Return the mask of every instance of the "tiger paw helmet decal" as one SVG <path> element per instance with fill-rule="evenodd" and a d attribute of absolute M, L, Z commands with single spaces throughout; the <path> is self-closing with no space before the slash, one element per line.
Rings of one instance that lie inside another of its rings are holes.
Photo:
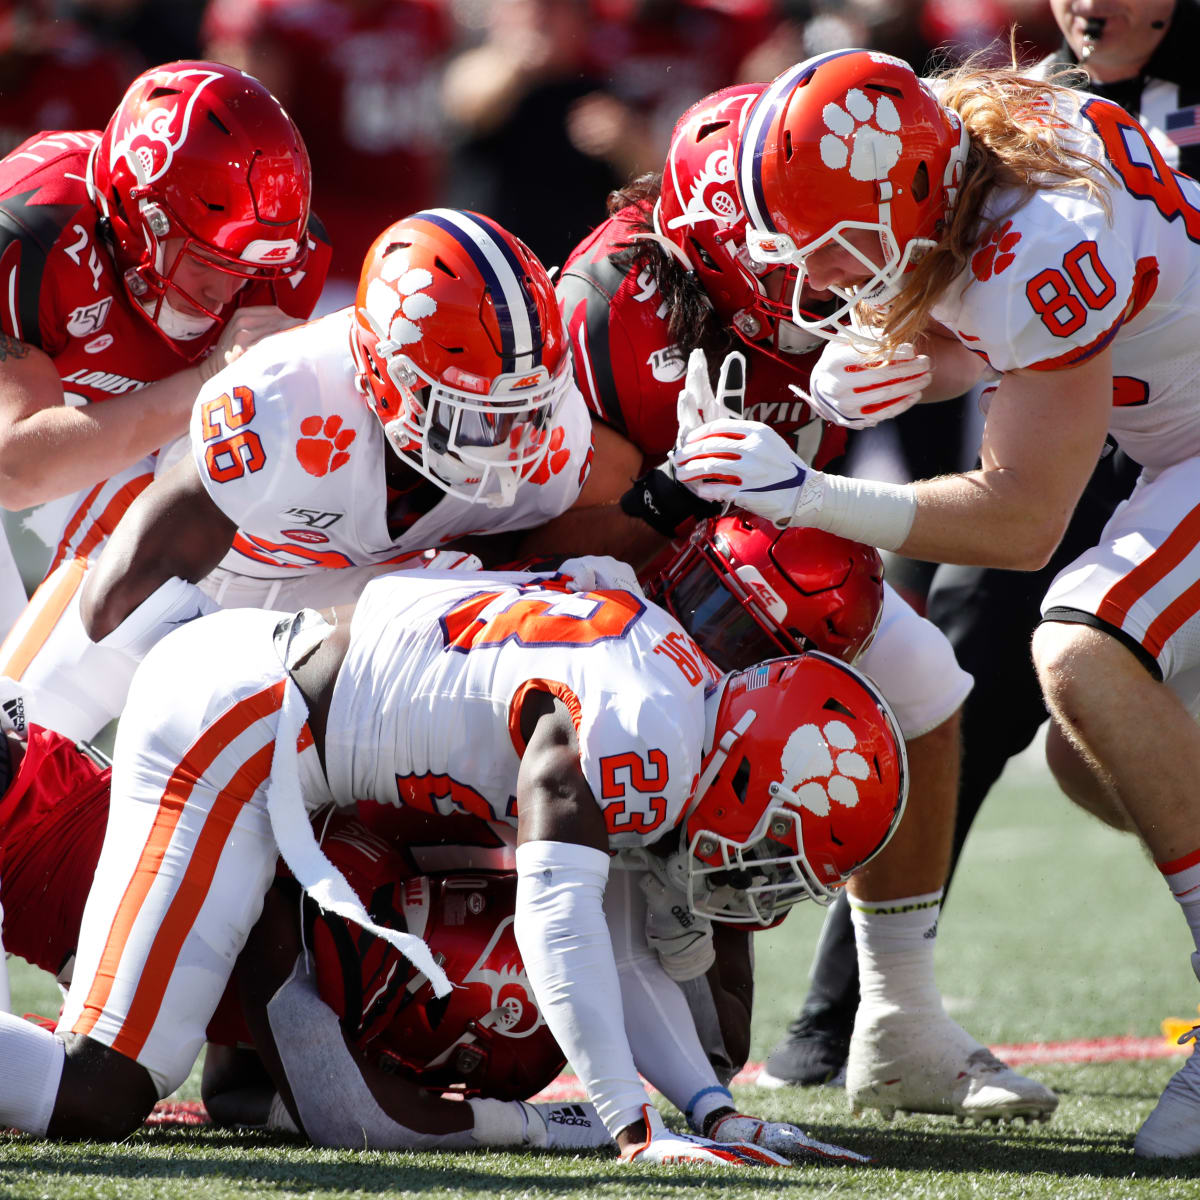
<path fill-rule="evenodd" d="M 861 181 L 884 181 L 900 159 L 902 144 L 899 134 L 901 120 L 894 102 L 886 95 L 879 95 L 874 101 L 858 88 L 852 88 L 847 92 L 841 105 L 831 102 L 823 108 L 822 115 L 826 128 L 831 131 L 820 139 L 821 162 L 833 170 L 847 168 L 852 178 Z"/>

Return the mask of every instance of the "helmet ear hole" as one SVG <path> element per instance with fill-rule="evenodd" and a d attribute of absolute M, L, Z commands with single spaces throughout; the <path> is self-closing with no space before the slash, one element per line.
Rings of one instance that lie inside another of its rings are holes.
<path fill-rule="evenodd" d="M 921 161 L 915 171 L 912 183 L 912 189 L 914 198 L 918 203 L 922 203 L 928 198 L 930 191 L 929 174 L 928 167 L 925 161 Z"/>

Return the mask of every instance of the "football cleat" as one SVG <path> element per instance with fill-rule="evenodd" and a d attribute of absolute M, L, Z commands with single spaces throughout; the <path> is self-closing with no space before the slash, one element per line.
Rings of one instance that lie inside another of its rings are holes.
<path fill-rule="evenodd" d="M 1194 1050 L 1184 1065 L 1168 1082 L 1154 1109 L 1138 1131 L 1133 1147 L 1135 1156 L 1149 1158 L 1180 1158 L 1200 1154 L 1200 1061 Z M 1190 1030 L 1179 1039 L 1180 1043 L 1196 1039 L 1200 1034 L 1199 1027 Z"/>
<path fill-rule="evenodd" d="M 941 1011 L 906 1012 L 893 1008 L 861 1006 L 851 1039 L 846 1072 L 846 1087 L 853 1113 L 876 1109 L 887 1120 L 898 1111 L 953 1116 L 978 1122 L 1024 1119 L 1026 1123 L 1047 1120 L 1058 1105 L 1058 1098 L 1047 1086 L 1013 1071 Z"/>
<path fill-rule="evenodd" d="M 819 1014 L 803 1013 L 789 1025 L 787 1035 L 770 1053 L 755 1082 L 759 1086 L 771 1089 L 838 1084 L 843 1074 L 849 1047 L 850 1031 L 842 1026 L 838 1009 Z"/>

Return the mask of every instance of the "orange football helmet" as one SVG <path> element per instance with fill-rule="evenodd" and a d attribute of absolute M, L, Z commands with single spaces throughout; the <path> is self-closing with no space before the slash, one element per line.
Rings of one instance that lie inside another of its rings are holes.
<path fill-rule="evenodd" d="M 212 310 L 175 280 L 186 260 L 243 280 L 272 279 L 299 269 L 306 258 L 311 182 L 310 162 L 299 131 L 278 102 L 262 84 L 232 67 L 216 62 L 182 61 L 148 70 L 133 81 L 89 159 L 88 188 L 111 235 L 114 257 L 137 308 L 170 340 L 193 340 L 229 314 Z M 172 292 L 202 315 L 190 318 L 170 305 Z M 167 241 L 176 239 L 179 245 L 168 256 Z"/>
<path fill-rule="evenodd" d="M 792 319 L 805 330 L 834 341 L 848 336 L 839 324 L 859 301 L 882 304 L 899 292 L 905 273 L 936 241 L 956 200 L 970 143 L 964 126 L 902 59 L 874 50 L 839 50 L 811 58 L 784 71 L 765 89 L 749 114 L 738 146 L 736 176 L 748 218 L 747 245 L 751 256 L 759 265 L 790 264 L 799 269 L 792 299 Z M 871 274 L 861 286 L 831 289 L 843 302 L 831 313 L 814 322 L 800 307 L 807 254 L 834 242 L 858 259 Z M 876 264 L 843 236 L 851 230 L 874 231 L 879 238 L 884 262 Z"/>
<path fill-rule="evenodd" d="M 477 214 L 447 208 L 421 211 L 387 227 L 368 252 L 360 279 L 351 336 L 359 389 L 381 422 L 390 447 L 405 462 L 452 496 L 497 507 L 511 505 L 520 481 L 535 472 L 548 451 L 557 409 L 574 385 L 569 347 L 550 277 L 530 249 L 495 222 Z"/>
<path fill-rule="evenodd" d="M 883 604 L 883 563 L 876 549 L 823 531 L 799 526 L 779 530 L 773 523 L 751 513 L 736 510 L 700 523 L 687 542 L 648 586 L 649 597 L 669 611 L 722 671 L 738 670 L 773 657 L 816 649 L 852 664 L 867 647 L 878 626 Z"/>
<path fill-rule="evenodd" d="M 712 746 L 683 825 L 689 904 L 694 912 L 722 922 L 767 926 L 776 923 L 792 905 L 807 898 L 828 904 L 852 873 L 881 851 L 899 823 L 907 797 L 907 762 L 903 737 L 887 703 L 869 679 L 845 663 L 816 651 L 775 660 L 727 676 L 707 700 L 716 709 Z"/>

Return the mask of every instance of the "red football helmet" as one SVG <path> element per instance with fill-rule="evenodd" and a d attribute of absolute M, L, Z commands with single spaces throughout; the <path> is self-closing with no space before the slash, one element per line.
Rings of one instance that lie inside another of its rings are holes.
<path fill-rule="evenodd" d="M 537 1008 L 512 932 L 517 881 L 513 872 L 481 871 L 412 875 L 397 847 L 386 842 L 353 817 L 336 812 L 320 837 L 323 851 L 348 879 L 375 922 L 423 937 L 455 986 L 450 996 L 438 1000 L 428 982 L 395 947 L 335 915 L 308 905 L 309 939 L 320 997 L 338 1014 L 347 1036 L 425 1087 L 462 1089 L 500 1098 L 525 1098 L 543 1089 L 559 1072 L 566 1061 Z"/>
<path fill-rule="evenodd" d="M 358 387 L 383 425 L 390 446 L 402 460 L 454 497 L 499 507 L 512 504 L 520 481 L 535 471 L 550 448 L 556 411 L 573 386 L 570 351 L 551 280 L 534 254 L 519 240 L 487 217 L 459 210 L 431 208 L 388 226 L 368 252 L 360 278 L 351 341 L 358 369 Z"/>
<path fill-rule="evenodd" d="M 243 280 L 273 279 L 298 269 L 306 257 L 311 178 L 309 158 L 297 128 L 274 97 L 256 80 L 231 67 L 216 62 L 183 61 L 151 69 L 135 79 L 106 128 L 89 164 L 89 191 L 112 233 L 114 255 L 131 296 L 159 331 L 172 340 L 191 340 L 206 332 L 222 315 L 175 282 L 176 274 L 186 260 Z M 171 306 L 171 293 L 181 297 L 199 317 Z"/>
<path fill-rule="evenodd" d="M 746 218 L 735 182 L 735 156 L 745 117 L 764 89 L 765 84 L 745 84 L 723 89 L 702 99 L 685 112 L 674 129 L 662 178 L 661 194 L 652 214 L 656 233 L 696 276 L 717 311 L 744 341 L 775 356 L 805 354 L 821 342 L 792 323 L 791 294 L 796 272 L 792 266 L 757 265 L 750 259 L 746 246 Z M 777 300 L 766 294 L 765 277 L 782 270 L 787 275 Z M 808 314 L 813 321 L 820 318 L 816 308 Z"/>
<path fill-rule="evenodd" d="M 809 898 L 828 904 L 851 874 L 881 850 L 898 825 L 907 798 L 907 762 L 903 738 L 887 703 L 869 679 L 846 664 L 816 651 L 778 659 L 727 676 L 707 700 L 715 709 L 715 730 L 711 749 L 683 826 L 689 903 L 693 911 L 719 921 L 766 926 L 776 923 L 795 902 Z"/>
<path fill-rule="evenodd" d="M 699 524 L 689 540 L 648 587 L 650 597 L 669 611 L 722 671 L 737 670 L 779 655 L 816 649 L 851 663 L 868 647 L 878 625 L 883 601 L 883 563 L 876 549 L 817 529 L 793 527 L 780 530 L 764 518 L 736 510 Z"/>
<path fill-rule="evenodd" d="M 737 151 L 736 175 L 749 223 L 747 241 L 750 254 L 760 264 L 793 264 L 799 271 L 792 299 L 792 317 L 800 327 L 832 340 L 847 338 L 839 323 L 859 301 L 882 304 L 899 292 L 905 272 L 935 243 L 955 201 L 970 143 L 958 115 L 942 106 L 905 61 L 877 51 L 839 50 L 811 58 L 786 70 L 768 85 L 747 116 Z M 842 301 L 833 313 L 815 322 L 801 310 L 805 255 L 833 241 L 857 258 L 872 275 L 861 287 L 832 289 Z M 879 237 L 884 262 L 879 266 L 843 236 L 851 230 L 873 231 Z"/>
<path fill-rule="evenodd" d="M 402 912 L 408 931 L 425 939 L 455 986 L 449 996 L 437 1000 L 424 976 L 413 973 L 399 1009 L 376 1043 L 389 1063 L 427 1088 L 460 1088 L 470 1095 L 482 1094 L 501 1099 L 527 1099 L 549 1084 L 565 1066 L 565 1058 L 542 1016 L 524 970 L 513 931 L 516 890 L 516 874 L 450 873 L 440 876 L 420 876 L 409 881 L 403 892 Z"/>

